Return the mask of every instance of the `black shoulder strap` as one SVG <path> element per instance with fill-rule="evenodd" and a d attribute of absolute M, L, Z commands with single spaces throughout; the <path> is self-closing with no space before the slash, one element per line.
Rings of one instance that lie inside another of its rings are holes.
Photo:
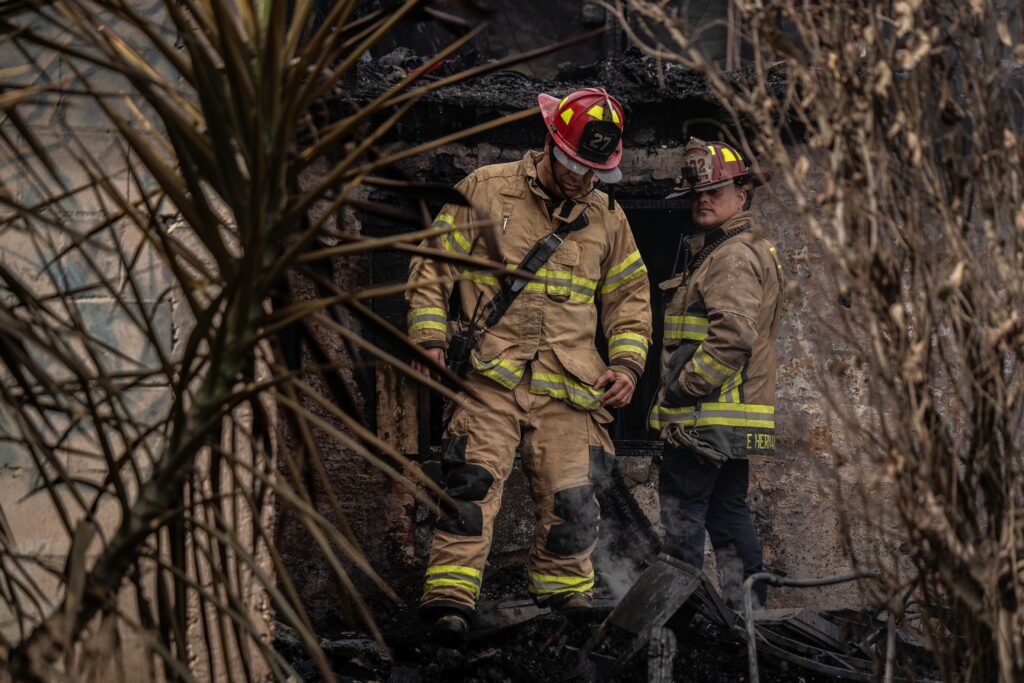
<path fill-rule="evenodd" d="M 724 232 L 720 231 L 718 235 L 702 248 L 698 254 L 693 259 L 688 261 L 685 268 L 685 274 L 687 278 L 694 273 L 697 269 L 711 254 L 717 248 L 730 238 L 743 232 L 750 228 L 750 223 L 745 223 L 737 227 Z"/>
<path fill-rule="evenodd" d="M 565 222 L 554 231 L 536 242 L 528 251 L 516 269 L 534 275 L 560 247 L 569 233 L 582 229 L 590 223 L 585 209 L 577 218 L 570 222 Z M 497 324 L 519 294 L 530 280 L 521 276 L 516 276 L 510 279 L 506 279 L 498 293 L 485 305 L 484 311 L 487 315 L 486 327 L 491 328 Z M 574 205 L 571 201 L 565 200 L 559 210 L 560 216 L 568 217 Z"/>

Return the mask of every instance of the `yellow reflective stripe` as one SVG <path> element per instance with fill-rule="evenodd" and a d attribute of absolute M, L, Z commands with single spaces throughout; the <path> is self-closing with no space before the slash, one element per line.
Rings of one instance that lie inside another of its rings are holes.
<path fill-rule="evenodd" d="M 480 284 L 488 285 L 494 287 L 498 287 L 500 284 L 498 278 L 492 275 L 467 270 L 463 270 L 461 274 L 464 278 Z"/>
<path fill-rule="evenodd" d="M 730 149 L 726 147 L 722 147 L 722 157 L 725 162 L 732 162 L 736 161 L 736 157 Z"/>
<path fill-rule="evenodd" d="M 722 386 L 720 397 L 720 401 L 724 403 L 739 403 L 741 399 L 740 394 L 740 386 L 743 380 L 742 368 L 726 381 Z"/>
<path fill-rule="evenodd" d="M 462 588 L 470 593 L 475 599 L 479 594 L 483 575 L 480 570 L 470 567 L 455 565 L 439 565 L 428 567 L 426 571 L 426 578 L 423 589 L 425 594 L 434 588 L 445 586 Z"/>
<path fill-rule="evenodd" d="M 495 381 L 509 389 L 514 389 L 522 379 L 525 368 L 525 361 L 521 361 L 519 367 L 514 362 L 505 360 L 495 359 L 488 361 L 481 361 L 473 356 L 473 365 L 475 370 L 481 374 Z"/>
<path fill-rule="evenodd" d="M 457 230 L 453 230 L 441 236 L 441 242 L 445 249 L 453 253 L 468 254 L 471 248 L 470 242 Z M 454 228 L 455 219 L 453 215 L 445 213 L 439 213 L 435 218 L 432 224 L 432 228 Z"/>
<path fill-rule="evenodd" d="M 534 394 L 548 395 L 556 398 L 568 400 L 570 403 L 588 410 L 592 410 L 600 407 L 600 398 L 605 391 L 592 388 L 582 384 L 562 374 L 534 372 L 531 377 L 530 392 Z"/>
<path fill-rule="evenodd" d="M 765 420 L 730 418 L 699 417 L 695 423 L 692 417 L 680 417 L 671 415 L 667 415 L 659 411 L 652 412 L 649 422 L 650 428 L 660 429 L 669 424 L 678 423 L 686 427 L 701 427 L 718 426 L 733 427 L 754 428 L 770 430 L 774 430 L 774 420 Z"/>
<path fill-rule="evenodd" d="M 446 312 L 440 308 L 427 307 L 423 308 L 411 309 L 408 314 L 407 319 L 407 328 L 409 334 L 422 329 L 430 329 L 447 332 L 447 317 Z"/>
<path fill-rule="evenodd" d="M 450 234 L 451 237 L 455 239 L 458 243 L 465 251 L 467 254 L 471 249 L 471 244 L 461 232 L 457 230 L 453 230 Z"/>
<path fill-rule="evenodd" d="M 435 588 L 444 586 L 457 587 L 464 589 L 470 593 L 474 598 L 478 596 L 481 588 L 467 581 L 456 579 L 445 579 L 440 578 L 424 581 L 423 592 L 425 593 Z"/>
<path fill-rule="evenodd" d="M 664 333 L 665 339 L 682 339 L 700 341 L 706 337 L 709 326 L 709 321 L 706 317 L 687 315 L 665 315 Z"/>
<path fill-rule="evenodd" d="M 641 335 L 628 332 L 624 332 L 613 335 L 609 341 L 609 356 L 614 356 L 623 353 L 632 353 L 638 355 L 644 360 L 640 361 L 645 363 L 648 351 L 648 344 L 646 338 Z"/>
<path fill-rule="evenodd" d="M 561 117 L 565 124 L 568 125 L 573 117 L 574 113 L 573 108 L 567 108 L 562 111 Z"/>
<path fill-rule="evenodd" d="M 439 315 L 443 316 L 447 314 L 444 309 L 436 307 L 422 307 L 418 308 L 410 309 L 407 318 L 410 320 L 420 315 Z"/>
<path fill-rule="evenodd" d="M 453 253 L 465 255 L 470 253 L 471 248 L 471 244 L 459 230 L 453 230 L 442 237 L 442 243 L 446 250 Z"/>
<path fill-rule="evenodd" d="M 439 228 L 444 226 L 450 227 L 454 227 L 454 215 L 443 213 L 439 213 L 435 218 L 433 222 L 433 227 Z"/>
<path fill-rule="evenodd" d="M 628 255 L 623 261 L 613 267 L 606 273 L 601 291 L 602 294 L 608 294 L 627 282 L 647 272 L 646 266 L 643 262 L 638 250 Z"/>
<path fill-rule="evenodd" d="M 420 330 L 427 329 L 435 330 L 447 333 L 447 323 L 429 320 L 426 320 L 408 325 L 408 333 L 411 334 Z"/>
<path fill-rule="evenodd" d="M 605 279 L 606 283 L 614 277 L 625 270 L 639 259 L 640 259 L 640 254 L 638 250 L 635 250 L 622 261 L 611 268 L 609 270 L 605 275 Z"/>
<path fill-rule="evenodd" d="M 483 576 L 483 571 L 471 567 L 455 565 L 435 565 L 427 568 L 426 573 L 427 576 L 450 573 L 458 574 L 481 580 Z"/>
<path fill-rule="evenodd" d="M 592 582 L 595 578 L 595 574 L 592 570 L 588 575 L 580 577 L 578 576 L 565 576 L 545 575 L 530 571 L 528 575 L 529 580 L 546 583 L 555 583 L 567 585 L 573 585 L 590 580 Z"/>
<path fill-rule="evenodd" d="M 571 300 L 591 304 L 594 300 L 597 282 L 589 279 L 573 275 L 571 271 L 555 271 L 541 268 L 537 273 L 538 279 L 528 282 L 525 291 L 544 292 L 559 295 L 568 295 Z M 474 282 L 497 288 L 500 284 L 499 279 L 495 276 L 467 270 L 462 270 L 462 276 Z M 506 269 L 514 270 L 516 265 L 507 265 Z"/>
<path fill-rule="evenodd" d="M 724 364 L 715 358 L 705 350 L 702 345 L 697 348 L 692 359 L 693 369 L 695 373 L 707 382 L 714 387 L 718 387 L 732 374 L 736 372 L 736 370 Z"/>
<path fill-rule="evenodd" d="M 716 148 L 712 145 L 708 145 L 708 149 L 710 150 L 711 155 L 716 155 Z"/>
<path fill-rule="evenodd" d="M 544 268 L 539 268 L 535 275 L 541 279 L 539 282 L 533 282 L 527 284 L 539 284 L 549 294 L 560 296 L 569 296 L 573 282 L 572 275 L 572 271 L 557 271 Z"/>
<path fill-rule="evenodd" d="M 555 270 L 542 268 L 537 271 L 537 276 L 543 280 L 529 283 L 526 289 L 530 291 L 545 290 L 552 295 L 568 295 L 572 300 L 587 303 L 593 302 L 598 283 L 593 280 L 579 276 L 568 270 Z M 532 290 L 530 285 L 537 285 Z"/>
<path fill-rule="evenodd" d="M 774 429 L 774 407 L 760 404 L 728 403 L 704 403 L 699 406 L 699 411 L 693 406 L 680 407 L 656 406 L 652 411 L 648 422 L 652 428 L 659 429 L 669 424 L 678 423 L 688 427 L 721 426 Z"/>
<path fill-rule="evenodd" d="M 569 577 L 545 575 L 529 572 L 528 577 L 529 584 L 528 589 L 532 594 L 551 594 L 569 592 L 583 592 L 593 589 L 595 582 L 595 576 L 593 572 L 584 577 Z"/>

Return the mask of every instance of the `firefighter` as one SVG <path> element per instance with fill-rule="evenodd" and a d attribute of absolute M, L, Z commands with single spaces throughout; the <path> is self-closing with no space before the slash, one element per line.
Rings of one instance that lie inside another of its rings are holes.
<path fill-rule="evenodd" d="M 565 610 L 589 607 L 595 577 L 591 556 L 597 536 L 599 511 L 594 489 L 609 474 L 614 450 L 604 425 L 612 419 L 608 410 L 628 405 L 645 364 L 651 333 L 648 277 L 623 210 L 593 185 L 596 178 L 609 185 L 621 180 L 623 109 L 603 88 L 584 88 L 559 99 L 542 93 L 537 97 L 547 134 L 543 151 L 528 151 L 521 160 L 481 167 L 456 185 L 471 206 L 445 205 L 433 223 L 445 232 L 425 244 L 454 254 L 496 258 L 515 269 L 534 244 L 561 228 L 565 238 L 497 320 L 491 318 L 471 354 L 463 404 L 455 405 L 446 427 L 442 450 L 443 487 L 456 504 L 436 524 L 421 603 L 434 642 L 455 647 L 463 643 L 480 590 L 494 522 L 517 449 L 535 501 L 537 522 L 528 561 L 528 590 L 539 605 Z M 448 308 L 450 292 L 457 286 L 464 321 L 506 286 L 508 279 L 450 262 L 417 256 L 411 262 L 408 292 L 408 334 L 439 366 L 445 363 L 449 322 L 461 313 Z M 607 364 L 594 344 L 599 314 L 609 351 Z M 416 363 L 417 370 L 429 374 L 430 366 Z"/>
<path fill-rule="evenodd" d="M 661 466 L 659 489 L 661 516 L 666 532 L 664 551 L 698 568 L 703 568 L 705 527 L 712 541 L 727 602 L 736 607 L 742 578 L 763 570 L 761 547 L 747 503 L 750 456 L 771 455 L 775 449 L 774 412 L 777 337 L 784 290 L 783 273 L 775 250 L 749 212 L 754 189 L 764 178 L 751 172 L 739 152 L 727 144 L 690 138 L 683 156 L 683 179 L 676 195 L 691 196 L 691 215 L 699 231 L 684 245 L 683 271 L 659 286 L 667 299 L 661 369 L 661 388 L 649 421 L 666 443 Z M 759 583 L 754 598 L 763 606 L 766 595 L 765 584 Z"/>

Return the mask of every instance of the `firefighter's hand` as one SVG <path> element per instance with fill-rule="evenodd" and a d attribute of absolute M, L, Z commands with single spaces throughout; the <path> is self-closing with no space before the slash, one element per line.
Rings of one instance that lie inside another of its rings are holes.
<path fill-rule="evenodd" d="M 603 406 L 609 408 L 620 408 L 629 404 L 635 388 L 632 379 L 629 375 L 608 368 L 596 381 L 595 386 L 600 387 L 608 385 L 600 401 Z"/>
<path fill-rule="evenodd" d="M 416 360 L 411 360 L 411 367 L 415 370 L 428 377 L 439 378 L 438 369 L 444 367 L 445 363 L 445 353 L 444 348 L 430 348 L 424 349 L 431 359 L 434 365 L 432 365 Z"/>

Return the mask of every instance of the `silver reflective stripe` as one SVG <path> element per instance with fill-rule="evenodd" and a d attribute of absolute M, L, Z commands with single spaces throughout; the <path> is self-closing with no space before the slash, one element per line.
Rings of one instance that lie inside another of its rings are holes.
<path fill-rule="evenodd" d="M 631 346 L 636 347 L 642 350 L 645 354 L 648 348 L 646 343 L 631 339 L 617 339 L 611 346 L 612 349 L 622 346 Z"/>
<path fill-rule="evenodd" d="M 708 336 L 708 324 L 692 323 L 670 322 L 666 321 L 665 326 L 665 339 L 682 339 L 694 341 L 701 341 Z"/>
<path fill-rule="evenodd" d="M 705 351 L 701 346 L 694 355 L 692 361 L 694 365 L 694 369 L 698 375 L 707 381 L 713 386 L 718 386 L 736 371 L 726 367 Z"/>
<path fill-rule="evenodd" d="M 455 231 L 445 234 L 444 238 L 446 242 L 446 246 L 450 249 L 448 250 L 465 255 L 469 252 L 464 248 L 455 235 Z"/>
<path fill-rule="evenodd" d="M 638 270 L 646 266 L 641 258 L 637 258 L 636 260 L 620 272 L 610 277 L 605 280 L 603 289 L 606 290 L 612 285 L 627 278 L 633 274 Z"/>
<path fill-rule="evenodd" d="M 600 394 L 592 393 L 581 387 L 577 387 L 567 383 L 563 382 L 539 379 L 535 376 L 531 378 L 531 388 L 547 389 L 555 392 L 556 397 L 560 397 L 564 395 L 572 399 L 578 405 L 588 407 L 592 407 L 599 404 L 599 400 Z"/>
<path fill-rule="evenodd" d="M 708 427 L 713 426 L 741 427 L 763 429 L 774 429 L 774 407 L 756 404 L 718 404 L 704 404 L 697 411 L 692 407 L 683 407 L 677 408 L 658 405 L 651 412 L 649 422 L 652 427 L 659 428 L 670 423 L 680 423 L 686 426 Z"/>
<path fill-rule="evenodd" d="M 502 361 L 497 359 L 490 362 L 479 361 L 474 363 L 475 369 L 483 374 L 493 376 L 500 381 L 502 379 L 507 380 L 501 383 L 513 389 L 522 378 L 523 370 L 515 370 L 504 365 Z"/>
<path fill-rule="evenodd" d="M 571 287 L 571 291 L 577 293 L 581 294 L 589 298 L 593 298 L 596 290 L 592 287 L 587 286 L 573 280 Z"/>
<path fill-rule="evenodd" d="M 720 396 L 720 401 L 724 403 L 740 403 L 740 396 L 739 387 L 742 382 L 742 368 L 732 376 L 723 384 Z"/>
<path fill-rule="evenodd" d="M 438 322 L 447 325 L 447 317 L 443 315 L 431 314 L 423 314 L 417 314 L 410 317 L 408 323 L 413 324 L 423 322 Z"/>

